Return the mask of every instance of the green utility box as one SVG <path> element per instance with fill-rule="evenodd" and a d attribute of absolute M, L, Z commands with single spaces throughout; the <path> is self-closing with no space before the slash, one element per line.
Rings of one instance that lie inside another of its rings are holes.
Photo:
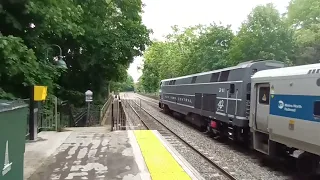
<path fill-rule="evenodd" d="M 25 140 L 27 121 L 28 109 L 28 105 L 21 101 L 10 101 L 0 100 L 0 180 L 23 180 L 24 159 L 25 145 Z"/>

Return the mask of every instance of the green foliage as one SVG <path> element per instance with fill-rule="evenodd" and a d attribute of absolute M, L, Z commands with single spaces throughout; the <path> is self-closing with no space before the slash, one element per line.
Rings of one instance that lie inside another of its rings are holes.
<path fill-rule="evenodd" d="M 234 35 L 229 27 L 219 26 L 215 24 L 208 27 L 202 27 L 202 29 L 197 40 L 192 44 L 190 52 L 190 56 L 184 60 L 181 67 L 185 67 L 184 75 L 188 74 L 201 72 L 224 68 L 228 66 L 227 55 L 228 57 L 228 50 L 230 46 L 231 42 L 234 37 Z"/>
<path fill-rule="evenodd" d="M 62 99 L 78 104 L 83 103 L 84 93 L 88 88 L 94 92 L 94 99 L 104 99 L 108 94 L 109 81 L 118 81 L 126 78 L 126 70 L 135 56 L 141 55 L 149 41 L 149 30 L 142 24 L 141 13 L 142 4 L 141 0 L 116 1 L 95 0 L 91 1 L 75 0 L 71 1 L 63 0 L 11 0 L 0 3 L 0 97 L 29 97 L 28 85 L 48 85 L 50 93 L 57 95 Z M 59 49 L 54 44 L 60 46 L 69 70 L 63 71 L 55 67 L 54 58 L 59 55 Z"/>
<path fill-rule="evenodd" d="M 172 33 L 167 36 L 164 42 L 155 42 L 149 47 L 144 55 L 144 61 L 143 74 L 136 86 L 138 91 L 150 93 L 158 91 L 160 81 L 163 79 L 228 67 L 245 61 L 261 59 L 272 59 L 285 62 L 288 66 L 313 63 L 319 63 L 320 51 L 320 0 L 293 0 L 289 3 L 287 17 L 282 17 L 273 4 L 262 5 L 255 7 L 242 24 L 238 33 L 234 35 L 228 26 L 224 27 L 219 25 L 213 24 L 209 26 L 198 25 L 182 29 L 176 26 L 172 27 Z"/>
<path fill-rule="evenodd" d="M 313 25 L 314 24 L 319 24 L 320 22 L 320 1 L 318 0 L 291 0 L 288 7 L 288 14 L 287 12 L 288 17 L 287 19 L 288 23 L 292 25 L 297 28 L 307 28 Z"/>
<path fill-rule="evenodd" d="M 292 0 L 288 8 L 288 14 L 287 23 L 291 26 L 295 28 L 296 30 L 294 35 L 296 40 L 295 59 L 295 64 L 302 64 L 319 63 L 320 51 L 320 1 L 316 0 Z"/>
<path fill-rule="evenodd" d="M 127 77 L 124 80 L 116 82 L 111 81 L 110 87 L 111 91 L 118 92 L 134 91 L 135 87 L 134 89 L 134 81 L 132 77 L 128 74 L 127 73 Z"/>
<path fill-rule="evenodd" d="M 168 35 L 165 42 L 154 42 L 151 47 L 148 48 L 144 55 L 145 62 L 144 60 L 143 74 L 139 82 L 139 89 L 148 92 L 158 92 L 160 80 L 188 74 L 216 69 L 226 67 L 227 63 L 226 59 L 228 54 L 228 50 L 231 41 L 234 36 L 230 28 L 214 24 L 209 25 L 211 26 L 204 26 L 200 25 L 187 28 L 181 30 L 176 26 L 172 27 L 173 33 Z"/>
<path fill-rule="evenodd" d="M 273 59 L 285 62 L 292 57 L 290 57 L 292 53 L 294 45 L 293 35 L 293 31 L 287 27 L 285 23 L 280 16 L 279 12 L 275 8 L 272 4 L 268 4 L 265 6 L 257 6 L 249 15 L 247 21 L 243 23 L 237 36 L 233 39 L 230 50 L 229 59 L 233 64 L 237 64 L 237 63 L 250 60 L 263 59 Z"/>

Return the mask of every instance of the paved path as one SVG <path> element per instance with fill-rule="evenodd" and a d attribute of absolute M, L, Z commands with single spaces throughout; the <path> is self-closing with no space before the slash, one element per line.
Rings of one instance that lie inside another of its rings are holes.
<path fill-rule="evenodd" d="M 37 169 L 43 165 L 44 161 L 54 153 L 57 149 L 69 136 L 72 132 L 72 131 L 61 132 L 47 131 L 43 131 L 38 134 L 38 139 L 35 141 L 27 141 L 26 144 L 24 158 L 24 178 L 25 180 L 29 178 Z"/>
<path fill-rule="evenodd" d="M 130 141 L 126 132 L 122 131 L 116 132 L 107 132 L 105 127 L 86 127 L 84 128 L 70 128 L 72 131 L 68 137 L 57 150 L 54 154 L 47 159 L 39 169 L 28 178 L 28 180 L 49 180 L 64 179 L 81 180 L 85 179 L 92 180 L 100 180 L 104 179 L 113 180 L 119 179 L 130 180 L 140 180 L 141 172 L 138 167 L 139 162 L 134 157 L 134 152 L 129 141 Z"/>

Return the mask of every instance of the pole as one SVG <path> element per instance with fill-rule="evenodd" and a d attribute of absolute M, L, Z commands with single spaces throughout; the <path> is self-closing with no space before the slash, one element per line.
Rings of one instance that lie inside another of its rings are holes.
<path fill-rule="evenodd" d="M 87 115 L 87 124 L 89 121 L 89 117 L 90 113 L 89 115 L 90 111 L 90 102 L 88 102 Z"/>
<path fill-rule="evenodd" d="M 141 98 L 140 100 L 139 98 L 140 102 L 139 103 L 140 107 L 139 111 L 141 112 Z"/>
<path fill-rule="evenodd" d="M 34 86 L 31 86 L 30 93 L 29 110 L 29 140 L 34 140 L 35 138 L 35 128 L 34 124 L 35 126 L 34 107 L 34 103 L 35 105 L 34 98 Z"/>
<path fill-rule="evenodd" d="M 58 118 L 57 113 L 58 115 L 57 110 L 57 102 L 58 104 L 57 100 L 58 102 L 57 97 L 55 97 L 55 120 L 56 128 L 55 128 L 57 132 L 58 130 Z"/>
<path fill-rule="evenodd" d="M 113 129 L 114 125 L 114 124 L 114 99 L 111 105 L 111 131 L 115 130 Z"/>

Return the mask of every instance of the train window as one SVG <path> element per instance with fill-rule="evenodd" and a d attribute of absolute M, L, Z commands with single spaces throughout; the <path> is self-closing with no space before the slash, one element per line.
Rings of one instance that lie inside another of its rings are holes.
<path fill-rule="evenodd" d="M 320 117 L 320 101 L 316 101 L 315 103 L 314 101 L 314 116 Z"/>
<path fill-rule="evenodd" d="M 252 75 L 254 75 L 257 71 L 257 69 L 253 69 L 252 71 Z"/>
<path fill-rule="evenodd" d="M 249 92 L 250 94 L 251 90 L 251 83 L 248 83 L 247 86 L 247 92 Z"/>
<path fill-rule="evenodd" d="M 235 84 L 230 84 L 230 92 L 232 95 L 235 91 Z"/>
<path fill-rule="evenodd" d="M 211 77 L 210 82 L 217 82 L 219 77 L 219 73 L 212 73 Z"/>
<path fill-rule="evenodd" d="M 229 74 L 230 71 L 228 70 L 229 71 L 225 71 L 221 72 L 221 73 L 220 77 L 219 82 L 224 82 L 228 80 Z"/>
<path fill-rule="evenodd" d="M 259 90 L 259 103 L 262 104 L 267 104 L 268 106 L 269 102 L 270 88 L 268 87 L 260 87 Z"/>
<path fill-rule="evenodd" d="M 160 88 L 162 86 L 162 82 L 160 82 Z"/>
<path fill-rule="evenodd" d="M 195 83 L 197 78 L 197 76 L 194 76 L 192 79 L 191 83 Z"/>

